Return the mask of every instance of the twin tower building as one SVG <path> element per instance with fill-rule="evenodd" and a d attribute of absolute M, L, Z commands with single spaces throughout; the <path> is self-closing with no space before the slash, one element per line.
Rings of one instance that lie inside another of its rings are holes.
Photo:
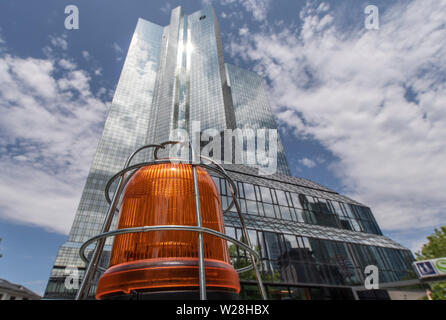
<path fill-rule="evenodd" d="M 366 276 L 363 271 L 367 265 L 377 265 L 381 282 L 397 281 L 409 277 L 413 257 L 409 250 L 383 235 L 370 209 L 366 206 L 309 180 L 292 177 L 279 135 L 268 135 L 268 131 L 277 133 L 277 125 L 269 103 L 263 80 L 260 76 L 252 72 L 224 62 L 218 20 L 211 6 L 186 16 L 180 6 L 172 10 L 169 25 L 164 27 L 142 19 L 138 20 L 100 141 L 97 148 L 67 242 L 60 247 L 45 293 L 45 298 L 72 299 L 76 294 L 76 286 L 67 286 L 65 279 L 75 266 L 81 278 L 86 266 L 79 256 L 79 249 L 83 242 L 100 233 L 108 206 L 104 196 L 104 189 L 108 180 L 122 168 L 128 156 L 140 146 L 172 140 L 172 132 L 186 132 L 191 138 L 197 131 L 215 133 L 214 140 L 221 136 L 222 146 L 227 132 L 250 129 L 255 136 L 247 137 L 240 143 L 245 155 L 240 159 L 245 160 L 250 139 L 259 139 L 257 132 L 265 133 L 264 142 L 274 169 L 267 174 L 259 174 L 262 165 L 236 162 L 226 166 L 228 173 L 237 184 L 241 206 L 252 242 L 262 256 L 261 272 L 270 299 L 353 299 L 352 287 L 362 285 Z M 240 223 L 234 211 L 224 215 L 226 234 L 241 239 Z M 241 277 L 241 298 L 259 298 L 255 281 Z M 219 191 L 223 207 L 227 206 L 229 195 L 225 181 L 211 173 Z M 388 298 L 386 290 L 360 291 L 360 297 Z M 111 243 L 107 242 L 101 263 L 106 266 L 109 259 Z M 236 250 L 229 250 L 234 259 L 246 254 Z M 232 145 L 232 160 L 237 151 Z M 259 149 L 259 143 L 255 141 L 254 146 Z"/>

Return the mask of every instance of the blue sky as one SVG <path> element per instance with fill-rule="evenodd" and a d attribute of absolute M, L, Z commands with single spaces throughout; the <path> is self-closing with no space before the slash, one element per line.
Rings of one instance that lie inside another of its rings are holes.
<path fill-rule="evenodd" d="M 8 0 L 0 3 L 0 237 L 4 238 L 0 246 L 0 277 L 22 284 L 39 293 L 43 293 L 58 247 L 66 240 L 79 199 L 136 22 L 139 17 L 164 26 L 168 24 L 170 10 L 181 3 L 186 13 L 192 13 L 211 1 L 219 18 L 226 61 L 257 72 L 265 77 L 272 106 L 277 116 L 283 141 L 293 174 L 313 180 L 370 206 L 385 234 L 414 250 L 418 249 L 434 228 L 445 224 L 446 150 L 446 61 L 445 0 L 363 1 L 351 0 L 337 1 L 231 0 L 209 1 L 38 1 Z M 379 7 L 380 13 L 380 30 L 364 29 L 364 8 L 371 3 Z M 80 13 L 80 30 L 66 30 L 64 8 L 70 4 L 78 5 Z"/>

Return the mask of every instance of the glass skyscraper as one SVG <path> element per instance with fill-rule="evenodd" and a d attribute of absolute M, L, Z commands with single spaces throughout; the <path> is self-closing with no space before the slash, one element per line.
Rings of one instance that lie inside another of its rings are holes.
<path fill-rule="evenodd" d="M 259 75 L 224 62 L 218 21 L 211 6 L 186 16 L 180 6 L 172 10 L 169 25 L 163 27 L 139 18 L 128 52 L 101 138 L 98 145 L 67 242 L 60 247 L 45 293 L 46 298 L 74 298 L 77 289 L 67 289 L 65 283 L 67 266 L 79 268 L 81 278 L 86 266 L 79 256 L 79 249 L 82 243 L 100 232 L 108 206 L 104 196 L 104 189 L 108 180 L 122 168 L 128 156 L 137 148 L 145 144 L 170 141 L 172 129 L 182 129 L 193 134 L 192 124 L 198 120 L 202 130 L 214 129 L 221 135 L 225 129 L 277 129 L 262 79 Z M 352 298 L 351 286 L 362 285 L 365 277 L 364 270 L 367 265 L 377 265 L 381 283 L 411 278 L 412 255 L 410 251 L 382 234 L 370 209 L 366 206 L 309 180 L 291 176 L 281 141 L 277 139 L 277 174 L 259 175 L 257 168 L 239 164 L 225 165 L 229 174 L 237 184 L 241 206 L 253 244 L 262 257 L 261 271 L 270 299 L 321 299 Z M 241 275 L 242 298 L 259 298 L 252 274 Z M 235 212 L 230 212 L 224 216 L 227 233 L 241 240 L 240 224 Z M 229 195 L 225 181 L 211 173 L 220 193 L 223 207 L 227 207 Z M 246 253 L 233 247 L 229 249 L 234 265 L 244 265 Z M 107 266 L 112 241 L 108 239 L 101 261 L 102 265 Z M 134 161 L 148 160 L 150 156 L 139 155 Z"/>

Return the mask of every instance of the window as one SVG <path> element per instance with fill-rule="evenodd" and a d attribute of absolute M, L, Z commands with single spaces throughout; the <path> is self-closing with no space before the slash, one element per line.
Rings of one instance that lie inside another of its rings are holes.
<path fill-rule="evenodd" d="M 253 201 L 247 200 L 247 213 L 250 214 L 256 215 L 260 214 L 258 212 L 257 206 L 255 201 Z"/>
<path fill-rule="evenodd" d="M 308 200 L 308 204 L 309 210 L 313 211 L 314 212 L 320 212 L 319 203 L 316 198 L 309 196 L 305 198 L 309 199 Z"/>
<path fill-rule="evenodd" d="M 347 220 L 349 219 L 340 219 L 340 221 L 342 228 L 348 230 L 352 230 L 352 227 L 349 221 Z"/>
<path fill-rule="evenodd" d="M 378 234 L 378 233 L 374 226 L 371 222 L 367 221 L 362 221 L 362 225 L 364 230 L 368 233 L 371 233 Z"/>
<path fill-rule="evenodd" d="M 231 262 L 234 262 L 234 257 L 235 259 L 238 255 L 238 247 L 232 243 L 228 241 L 227 240 L 228 249 L 231 260 Z M 233 238 L 236 238 L 236 235 L 235 228 L 231 227 L 225 227 L 225 234 Z"/>
<path fill-rule="evenodd" d="M 231 193 L 226 191 L 226 187 L 227 183 L 225 179 L 220 179 L 220 190 L 219 188 L 221 195 L 230 195 L 228 194 Z"/>
<path fill-rule="evenodd" d="M 221 201 L 222 210 L 226 210 L 228 207 L 230 203 L 230 200 L 229 202 L 228 197 L 224 196 L 222 196 L 220 197 Z"/>
<path fill-rule="evenodd" d="M 339 202 L 335 201 L 331 201 L 332 207 L 333 207 L 336 214 L 340 217 L 344 216 L 344 214 L 343 213 L 340 205 Z"/>
<path fill-rule="evenodd" d="M 235 229 L 232 227 L 225 227 L 225 231 L 226 235 L 230 236 L 231 237 L 235 238 Z M 230 244 L 229 241 L 228 244 Z"/>
<path fill-rule="evenodd" d="M 261 231 L 257 231 L 258 235 L 260 251 L 261 251 L 261 255 L 263 259 L 268 259 L 268 257 L 267 255 L 265 241 L 263 236 L 263 232 Z"/>
<path fill-rule="evenodd" d="M 352 219 L 350 221 L 352 225 L 354 230 L 357 231 L 362 231 L 361 227 L 360 226 L 356 220 Z"/>
<path fill-rule="evenodd" d="M 299 199 L 299 195 L 295 193 L 291 193 L 291 196 L 292 202 L 295 208 L 300 209 L 302 209 L 301 203 Z"/>
<path fill-rule="evenodd" d="M 365 220 L 369 220 L 368 212 L 366 211 L 364 207 L 354 205 L 353 207 L 355 208 L 357 213 L 358 213 L 359 218 Z"/>
<path fill-rule="evenodd" d="M 308 200 L 306 196 L 302 194 L 299 194 L 299 202 L 301 206 L 304 210 L 309 210 L 309 204 Z"/>
<path fill-rule="evenodd" d="M 264 211 L 262 202 L 257 202 L 258 211 L 258 215 L 263 216 L 264 216 Z"/>
<path fill-rule="evenodd" d="M 257 233 L 256 230 L 251 229 L 247 229 L 250 240 L 252 246 L 256 251 L 260 253 L 260 250 L 257 237 Z"/>
<path fill-rule="evenodd" d="M 239 205 L 240 205 L 240 209 L 242 213 L 247 213 L 246 204 L 245 200 L 241 199 L 238 199 Z"/>
<path fill-rule="evenodd" d="M 292 249 L 297 248 L 299 247 L 297 241 L 296 236 L 287 234 L 284 234 L 284 238 L 285 246 L 286 250 L 289 251 Z"/>
<path fill-rule="evenodd" d="M 301 238 L 303 241 L 304 247 L 307 248 L 311 249 L 311 247 L 307 237 L 301 237 Z"/>
<path fill-rule="evenodd" d="M 265 203 L 264 202 L 264 208 L 265 214 L 268 218 L 269 217 L 275 218 L 276 217 L 274 211 L 273 205 Z"/>
<path fill-rule="evenodd" d="M 292 220 L 291 211 L 290 213 L 290 208 L 282 206 L 280 206 L 281 216 L 282 214 L 282 219 L 287 220 Z"/>
<path fill-rule="evenodd" d="M 294 209 L 296 214 L 297 220 L 297 221 L 301 222 L 305 222 L 303 218 L 302 210 L 298 209 Z"/>
<path fill-rule="evenodd" d="M 221 194 L 220 187 L 220 182 L 218 177 L 211 177 L 213 180 L 218 190 L 218 193 Z"/>
<path fill-rule="evenodd" d="M 325 199 L 318 198 L 319 206 L 319 210 L 322 212 L 326 214 L 331 214 L 328 203 L 327 202 Z"/>
<path fill-rule="evenodd" d="M 241 182 L 237 182 L 237 190 L 238 198 L 245 198 L 243 188 L 243 184 Z"/>
<path fill-rule="evenodd" d="M 264 187 L 260 187 L 261 191 L 262 198 L 263 202 L 272 203 L 271 193 L 270 192 L 269 188 Z"/>
<path fill-rule="evenodd" d="M 242 242 L 246 242 L 245 241 L 244 237 L 245 238 L 243 234 L 242 229 L 238 228 L 235 228 L 236 234 L 236 239 Z M 239 256 L 242 257 L 246 257 L 247 255 L 247 251 L 241 248 L 237 248 L 239 253 Z"/>
<path fill-rule="evenodd" d="M 254 186 L 250 184 L 244 183 L 244 186 L 246 199 L 252 200 L 256 200 L 254 189 Z"/>
<path fill-rule="evenodd" d="M 319 225 L 331 227 L 335 227 L 335 228 L 339 227 L 339 224 L 336 216 L 332 214 L 322 213 L 314 213 L 314 217 L 316 218 L 316 223 Z"/>
<path fill-rule="evenodd" d="M 281 253 L 278 240 L 277 235 L 276 233 L 268 232 L 264 232 L 266 245 L 267 250 L 269 258 L 269 259 L 274 260 L 278 259 Z"/>
<path fill-rule="evenodd" d="M 284 206 L 288 206 L 287 200 L 285 195 L 284 191 L 280 190 L 274 190 L 276 191 L 277 199 L 279 204 Z"/>
<path fill-rule="evenodd" d="M 353 218 L 355 218 L 355 216 L 351 207 L 350 204 L 346 203 L 345 202 L 344 207 L 347 213 L 348 217 Z"/>

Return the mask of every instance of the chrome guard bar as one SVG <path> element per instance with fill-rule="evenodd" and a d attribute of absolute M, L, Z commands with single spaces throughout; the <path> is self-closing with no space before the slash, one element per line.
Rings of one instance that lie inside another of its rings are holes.
<path fill-rule="evenodd" d="M 143 146 L 134 151 L 129 157 L 126 162 L 123 170 L 114 175 L 108 182 L 105 189 L 105 197 L 110 206 L 109 207 L 100 234 L 95 236 L 83 243 L 79 251 L 81 259 L 87 263 L 87 267 L 85 271 L 84 276 L 76 296 L 76 300 L 84 299 L 88 297 L 92 281 L 97 271 L 104 271 L 106 270 L 98 265 L 104 248 L 106 238 L 112 236 L 123 234 L 167 230 L 192 231 L 198 233 L 198 248 L 199 270 L 200 296 L 200 300 L 206 300 L 206 291 L 204 258 L 203 245 L 203 233 L 207 233 L 231 242 L 241 247 L 249 252 L 251 264 L 236 271 L 240 273 L 254 269 L 257 282 L 262 299 L 266 300 L 266 293 L 257 264 L 261 261 L 258 253 L 252 248 L 250 240 L 237 198 L 237 189 L 235 183 L 228 175 L 223 167 L 210 158 L 199 155 L 200 163 L 196 162 L 196 155 L 191 144 L 177 141 L 169 141 L 159 144 L 151 144 Z M 109 232 L 114 214 L 118 210 L 117 206 L 123 190 L 133 174 L 140 168 L 149 165 L 165 163 L 171 163 L 174 162 L 192 164 L 196 213 L 197 219 L 197 226 L 166 225 L 167 226 L 147 226 L 114 230 Z M 198 188 L 196 167 L 198 165 L 214 172 L 225 178 L 228 184 L 232 199 L 231 203 L 223 212 L 224 215 L 235 206 L 240 221 L 245 243 L 212 229 L 202 227 Z M 179 158 L 158 158 L 158 153 L 159 149 L 165 149 L 167 145 L 176 145 L 174 144 L 187 145 L 192 154 L 192 161 Z M 130 164 L 135 155 L 141 151 L 149 148 L 154 148 L 154 161 L 141 163 L 134 165 Z M 86 248 L 96 241 L 96 243 L 91 260 L 86 259 L 85 252 Z M 111 186 L 119 177 L 119 183 L 111 199 L 109 195 Z M 215 166 L 215 167 L 202 163 L 201 160 L 207 161 Z M 126 179 L 126 174 L 133 169 L 134 170 Z"/>

